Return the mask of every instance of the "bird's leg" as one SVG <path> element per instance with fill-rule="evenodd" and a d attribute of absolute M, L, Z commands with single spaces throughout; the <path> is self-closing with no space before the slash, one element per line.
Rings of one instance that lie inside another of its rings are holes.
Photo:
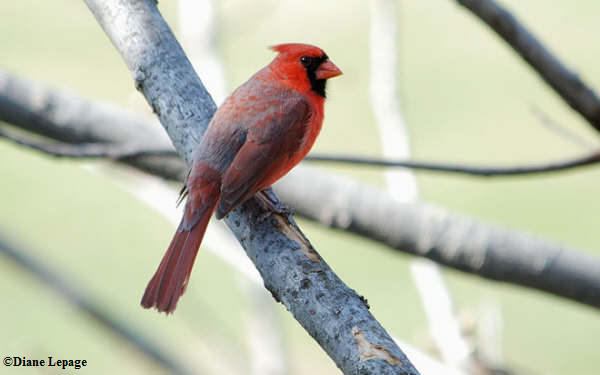
<path fill-rule="evenodd" d="M 294 213 L 292 208 L 282 203 L 274 193 L 271 186 L 255 194 L 256 198 L 258 198 L 270 212 L 273 212 L 286 217 Z"/>

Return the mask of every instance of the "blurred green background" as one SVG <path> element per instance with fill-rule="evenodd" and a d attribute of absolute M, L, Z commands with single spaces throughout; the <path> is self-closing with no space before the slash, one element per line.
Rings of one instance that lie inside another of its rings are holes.
<path fill-rule="evenodd" d="M 139 308 L 139 298 L 173 234 L 173 225 L 104 176 L 82 168 L 83 162 L 51 159 L 0 140 L 0 228 L 39 251 L 37 258 L 58 269 L 79 287 L 86 288 L 99 304 L 159 343 L 166 351 L 201 373 L 246 373 L 249 369 L 244 311 L 248 301 L 240 289 L 240 279 L 225 263 L 206 251 L 199 254 L 190 285 L 175 314 L 169 317 Z M 597 135 L 550 90 L 508 47 L 471 15 L 451 1 L 399 1 L 398 82 L 415 158 L 459 162 L 512 164 L 559 159 L 587 151 L 544 128 L 531 108 L 540 108 L 556 122 L 597 145 Z M 273 58 L 266 46 L 287 41 L 302 41 L 322 46 L 345 74 L 330 83 L 325 126 L 315 150 L 373 155 L 379 153 L 378 136 L 368 101 L 369 27 L 368 3 L 360 1 L 253 1 L 227 0 L 218 3 L 218 44 L 226 69 L 230 91 Z M 43 1 L 0 1 L 0 67 L 90 97 L 130 107 L 135 93 L 129 71 L 82 1 L 65 0 Z M 595 167 L 551 175 L 488 180 L 418 172 L 421 199 L 496 224 L 528 232 L 600 255 L 597 222 L 600 205 L 597 195 L 600 171 Z M 543 374 L 596 374 L 600 317 L 593 309 L 522 288 L 489 282 L 453 271 L 445 271 L 458 312 L 472 312 L 485 303 L 498 303 L 504 321 L 504 351 L 509 365 Z M 8 261 L 0 257 L 0 293 L 4 302 L 0 315 L 0 355 L 7 356 L 47 357 L 86 359 L 89 363 L 80 373 L 162 373 L 159 368 L 87 318 Z M 339 276 L 368 299 L 374 314 L 392 334 L 422 347 L 427 345 L 425 317 L 407 266 L 411 258 L 354 236 L 326 230 L 313 223 L 301 221 L 301 227 Z M 595 39 L 600 34 L 599 1 L 560 2 L 503 0 L 567 65 L 577 70 L 592 87 L 600 88 L 600 49 Z M 331 374 L 339 370 L 282 307 L 278 304 L 288 365 L 293 373 Z M 383 183 L 381 170 L 331 168 L 377 186 Z M 159 7 L 172 27 L 177 30 L 176 2 L 161 1 Z M 0 373 L 64 373 L 46 369 L 2 368 Z"/>

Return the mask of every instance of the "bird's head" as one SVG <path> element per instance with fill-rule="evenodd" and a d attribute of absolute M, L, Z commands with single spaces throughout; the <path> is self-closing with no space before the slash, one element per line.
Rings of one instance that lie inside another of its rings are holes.
<path fill-rule="evenodd" d="M 289 81 L 294 88 L 300 91 L 311 91 L 322 97 L 326 96 L 325 92 L 326 80 L 338 76 L 342 74 L 341 70 L 331 61 L 323 50 L 315 46 L 297 43 L 287 43 L 274 46 L 270 48 L 279 53 L 275 59 L 270 64 L 271 69 L 279 76 L 285 80 Z"/>

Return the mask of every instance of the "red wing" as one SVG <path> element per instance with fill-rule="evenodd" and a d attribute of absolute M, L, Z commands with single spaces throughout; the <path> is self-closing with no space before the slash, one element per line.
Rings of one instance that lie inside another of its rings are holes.
<path fill-rule="evenodd" d="M 282 100 L 280 107 L 267 116 L 263 117 L 263 122 L 248 126 L 248 135 L 246 141 L 223 176 L 221 191 L 221 197 L 216 212 L 217 218 L 222 218 L 234 208 L 252 196 L 258 191 L 267 187 L 294 165 L 286 164 L 300 147 L 310 118 L 310 106 L 301 96 L 292 99 Z"/>

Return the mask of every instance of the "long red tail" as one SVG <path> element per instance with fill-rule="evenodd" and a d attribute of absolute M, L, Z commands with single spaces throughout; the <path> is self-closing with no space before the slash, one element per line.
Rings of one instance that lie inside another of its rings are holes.
<path fill-rule="evenodd" d="M 217 181 L 196 183 L 192 180 L 190 184 L 190 190 L 183 218 L 156 272 L 148 284 L 141 302 L 143 308 L 150 308 L 154 307 L 161 312 L 171 313 L 175 310 L 178 300 L 185 291 L 198 250 L 207 226 L 219 198 L 219 189 L 220 185 Z"/>

